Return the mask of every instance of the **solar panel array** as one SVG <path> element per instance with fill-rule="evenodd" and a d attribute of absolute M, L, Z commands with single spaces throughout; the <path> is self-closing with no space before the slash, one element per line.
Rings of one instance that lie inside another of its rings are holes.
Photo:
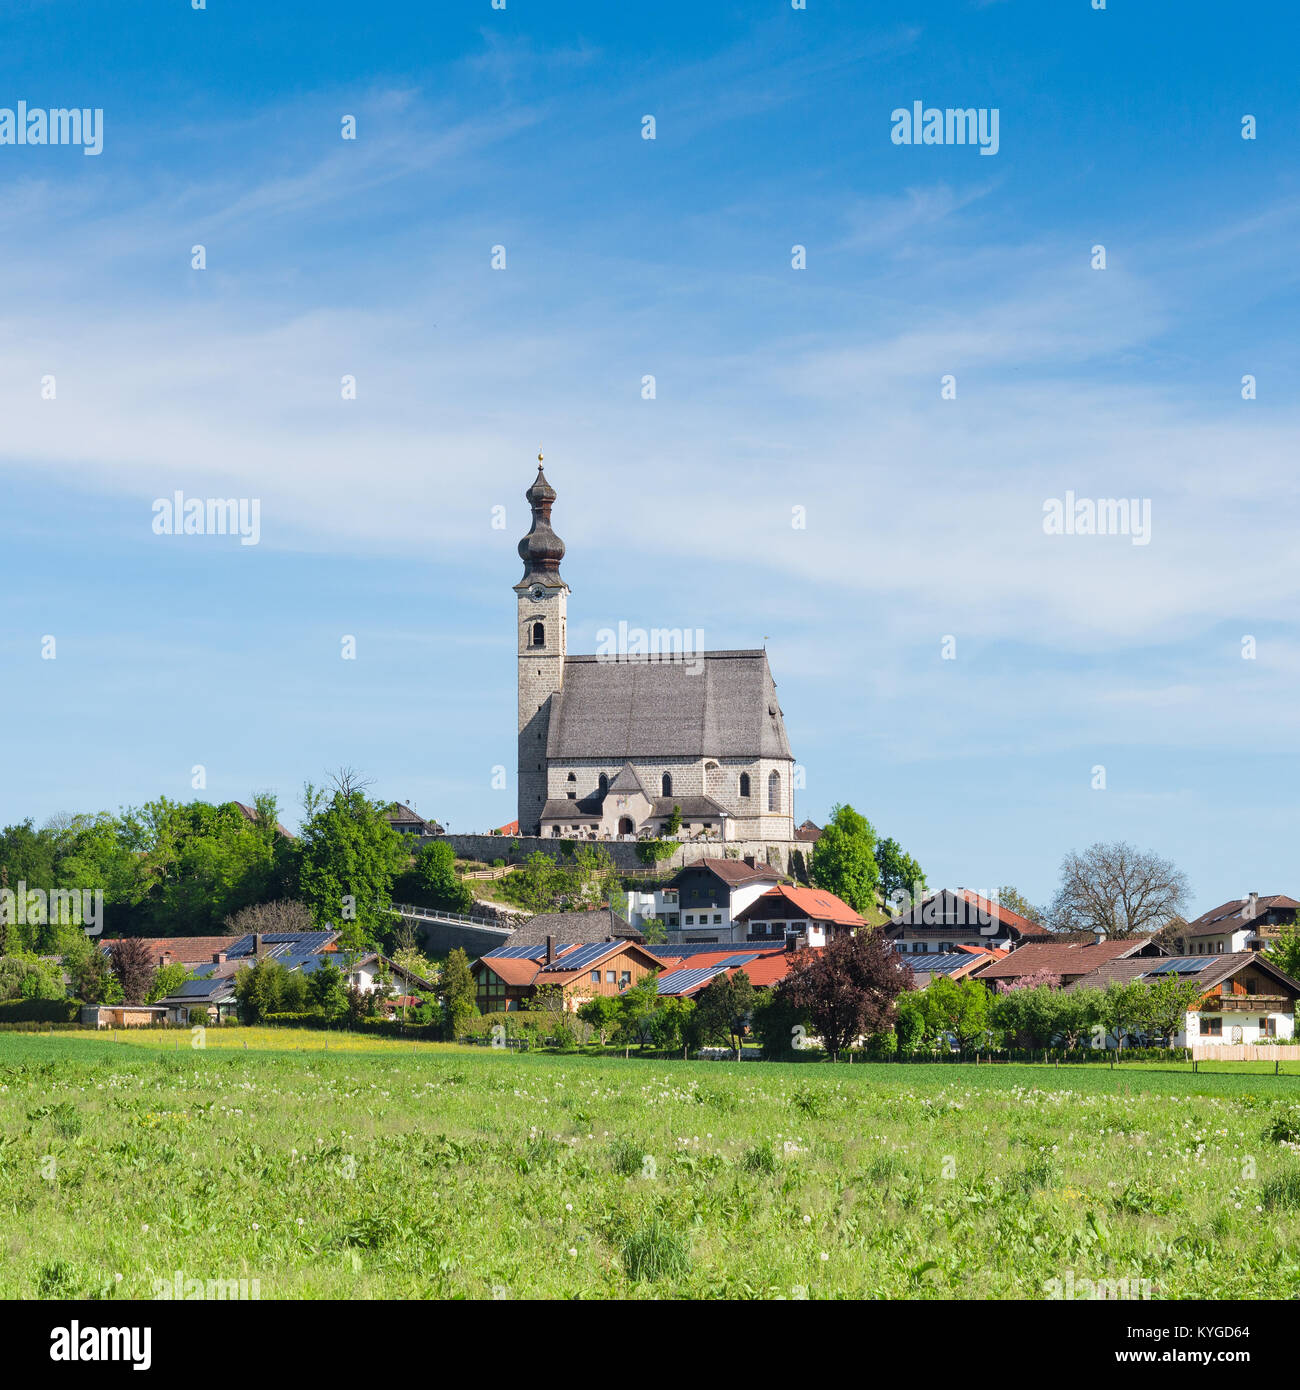
<path fill-rule="evenodd" d="M 1200 973 L 1210 962 L 1210 958 L 1203 957 L 1176 957 L 1161 961 L 1150 969 L 1146 974 L 1191 974 Z"/>
<path fill-rule="evenodd" d="M 723 970 L 737 967 L 748 963 L 757 958 L 759 953 L 753 952 L 743 952 L 731 956 L 719 963 L 718 968 Z"/>
<path fill-rule="evenodd" d="M 484 953 L 482 958 L 496 958 L 529 959 L 545 955 L 545 945 L 527 945 L 501 946 Z M 559 951 L 568 947 L 558 947 Z"/>
<path fill-rule="evenodd" d="M 657 994 L 678 994 L 696 985 L 710 980 L 722 972 L 720 966 L 695 969 L 685 969 L 674 971 L 660 977 L 657 981 Z"/>
<path fill-rule="evenodd" d="M 291 952 L 305 954 L 316 951 L 333 939 L 335 933 L 331 931 L 316 931 L 291 933 L 263 933 L 263 946 L 286 948 Z M 254 934 L 246 934 L 233 942 L 227 949 L 228 958 L 252 955 L 256 946 Z M 271 954 L 284 954 L 283 948 L 279 953 L 272 950 Z"/>
<path fill-rule="evenodd" d="M 580 969 L 598 960 L 613 949 L 619 943 L 607 942 L 585 944 L 561 958 L 554 960 L 551 964 L 543 966 L 543 970 L 561 970 Z"/>
<path fill-rule="evenodd" d="M 971 963 L 974 958 L 970 954 L 960 953 L 948 954 L 935 954 L 911 955 L 901 958 L 906 960 L 913 970 L 935 974 L 947 974 Z"/>

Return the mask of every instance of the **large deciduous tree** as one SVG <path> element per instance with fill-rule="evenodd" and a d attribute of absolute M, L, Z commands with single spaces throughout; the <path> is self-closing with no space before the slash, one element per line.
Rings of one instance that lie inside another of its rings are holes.
<path fill-rule="evenodd" d="M 912 985 L 912 970 L 881 931 L 865 931 L 837 937 L 822 951 L 799 951 L 791 962 L 790 973 L 779 983 L 776 993 L 792 1007 L 806 1011 L 832 1058 L 864 1034 L 885 1032 L 893 1026 L 896 996 Z"/>
<path fill-rule="evenodd" d="M 1051 912 L 1053 928 L 1064 931 L 1078 930 L 1101 931 L 1113 939 L 1157 932 L 1185 911 L 1190 891 L 1186 875 L 1155 853 L 1136 849 L 1125 841 L 1111 844 L 1096 843 L 1081 853 L 1068 853 L 1061 866 L 1061 881 Z"/>
<path fill-rule="evenodd" d="M 304 792 L 305 820 L 298 849 L 299 896 L 308 905 L 318 926 L 353 927 L 357 949 L 364 949 L 392 930 L 391 894 L 394 881 L 407 865 L 409 854 L 405 838 L 393 829 L 383 812 L 383 804 L 368 798 L 353 776 L 338 773 L 332 793 L 327 794 L 308 784 Z"/>
<path fill-rule="evenodd" d="M 814 845 L 811 863 L 811 875 L 816 885 L 838 896 L 861 915 L 875 910 L 880 874 L 875 856 L 876 836 L 869 822 L 849 805 L 836 805 L 829 822 Z"/>
<path fill-rule="evenodd" d="M 885 838 L 876 843 L 874 854 L 879 872 L 879 891 L 894 912 L 905 911 L 907 906 L 924 896 L 927 886 L 924 872 L 916 859 L 905 852 L 893 838 Z"/>

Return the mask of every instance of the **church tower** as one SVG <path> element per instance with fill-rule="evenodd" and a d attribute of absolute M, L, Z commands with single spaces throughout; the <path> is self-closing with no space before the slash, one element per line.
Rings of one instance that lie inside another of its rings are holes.
<path fill-rule="evenodd" d="M 551 698 L 562 686 L 567 645 L 566 625 L 568 588 L 558 570 L 566 549 L 551 527 L 551 509 L 557 494 L 545 478 L 539 452 L 537 477 L 525 494 L 532 511 L 532 526 L 517 548 L 524 563 L 524 576 L 514 587 L 517 597 L 518 706 L 518 816 L 521 835 L 537 835 L 547 796 L 547 743 Z"/>

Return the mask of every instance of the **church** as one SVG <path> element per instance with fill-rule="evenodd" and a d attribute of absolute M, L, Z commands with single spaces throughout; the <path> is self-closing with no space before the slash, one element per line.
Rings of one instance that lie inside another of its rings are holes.
<path fill-rule="evenodd" d="M 545 477 L 540 453 L 537 476 L 525 494 L 532 511 L 531 529 L 517 547 L 525 569 L 517 585 L 518 719 L 518 817 L 520 834 L 575 839 L 666 837 L 669 824 L 680 818 L 679 837 L 725 841 L 793 841 L 793 759 L 765 650 L 709 651 L 685 659 L 680 653 L 569 655 L 567 648 L 567 585 L 559 570 L 566 548 L 551 526 L 556 493 Z"/>

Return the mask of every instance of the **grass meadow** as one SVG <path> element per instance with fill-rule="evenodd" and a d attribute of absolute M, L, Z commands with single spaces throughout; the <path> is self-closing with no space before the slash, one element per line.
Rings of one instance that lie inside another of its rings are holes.
<path fill-rule="evenodd" d="M 1300 1086 L 1300 1079 L 1261 1068 L 963 1066 L 691 1063 L 510 1053 L 342 1035 L 236 1028 L 211 1030 L 201 1050 L 183 1033 L 0 1035 L 0 1297 L 152 1298 L 156 1279 L 257 1280 L 261 1298 L 1044 1298 L 1048 1280 L 1147 1280 L 1153 1299 L 1300 1297 Z"/>

